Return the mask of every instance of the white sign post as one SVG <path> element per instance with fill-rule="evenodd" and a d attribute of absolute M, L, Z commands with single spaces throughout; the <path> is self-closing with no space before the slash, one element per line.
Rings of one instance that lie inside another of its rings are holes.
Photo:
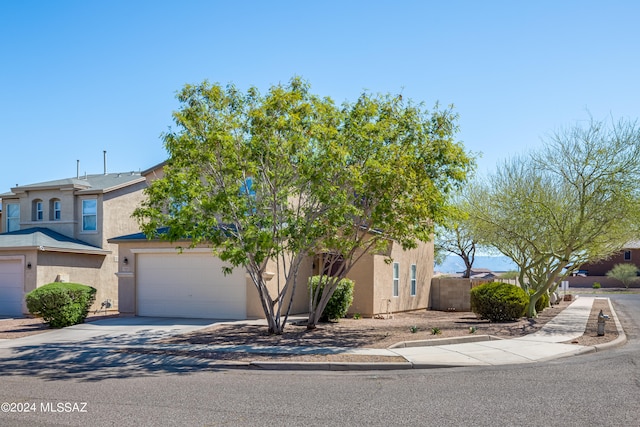
<path fill-rule="evenodd" d="M 569 282 L 567 281 L 561 281 L 561 287 L 564 293 L 565 296 L 566 294 L 569 289 Z"/>

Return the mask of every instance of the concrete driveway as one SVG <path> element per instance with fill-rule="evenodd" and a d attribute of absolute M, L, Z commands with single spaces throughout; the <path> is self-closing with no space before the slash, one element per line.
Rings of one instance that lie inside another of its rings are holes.
<path fill-rule="evenodd" d="M 107 343 L 114 345 L 118 343 L 130 345 L 139 345 L 150 341 L 207 327 L 214 324 L 227 322 L 222 320 L 208 319 L 192 319 L 145 317 L 119 317 L 99 320 L 15 339 L 0 340 L 0 349 L 12 349 L 44 345 L 81 343 L 89 345 L 103 345 Z"/>

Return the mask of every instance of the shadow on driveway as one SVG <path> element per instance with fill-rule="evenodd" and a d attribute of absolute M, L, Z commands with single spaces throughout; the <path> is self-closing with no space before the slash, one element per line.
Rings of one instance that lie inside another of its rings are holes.
<path fill-rule="evenodd" d="M 132 318 L 106 319 L 22 339 L 8 340 L 0 351 L 0 376 L 34 376 L 51 380 L 101 381 L 106 379 L 177 374 L 187 374 L 208 369 L 217 369 L 212 361 L 188 357 L 154 354 L 127 353 L 119 350 L 132 346 L 141 346 L 153 341 L 216 323 L 216 320 L 186 319 Z"/>

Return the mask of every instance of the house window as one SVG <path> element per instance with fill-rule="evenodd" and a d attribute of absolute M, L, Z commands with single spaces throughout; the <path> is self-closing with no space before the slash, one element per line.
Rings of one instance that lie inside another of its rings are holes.
<path fill-rule="evenodd" d="M 411 264 L 410 276 L 411 282 L 410 292 L 411 296 L 415 296 L 417 292 L 417 269 L 416 264 Z"/>
<path fill-rule="evenodd" d="M 82 231 L 97 231 L 97 200 L 94 199 L 82 200 Z"/>
<path fill-rule="evenodd" d="M 7 215 L 6 222 L 6 232 L 16 231 L 20 229 L 20 204 L 6 204 Z"/>
<path fill-rule="evenodd" d="M 61 201 L 56 199 L 53 199 L 50 203 L 50 219 L 55 221 L 59 221 L 61 218 Z"/>
<path fill-rule="evenodd" d="M 631 251 L 624 251 L 624 260 L 627 261 L 631 261 L 632 257 L 631 256 Z"/>
<path fill-rule="evenodd" d="M 399 273 L 400 269 L 399 268 L 399 263 L 394 262 L 393 265 L 393 296 L 398 298 L 399 294 L 399 284 L 400 280 Z"/>
<path fill-rule="evenodd" d="M 42 206 L 42 200 L 34 200 L 33 205 L 33 220 L 36 221 L 42 221 L 44 218 L 44 209 Z"/>

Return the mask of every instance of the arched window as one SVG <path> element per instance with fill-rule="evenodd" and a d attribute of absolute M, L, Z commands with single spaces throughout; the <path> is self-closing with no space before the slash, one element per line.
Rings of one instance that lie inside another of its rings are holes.
<path fill-rule="evenodd" d="M 35 221 L 43 221 L 44 217 L 44 214 L 43 201 L 39 199 L 37 199 L 33 201 L 32 210 L 32 220 Z"/>
<path fill-rule="evenodd" d="M 58 221 L 61 220 L 61 201 L 55 198 L 50 200 L 49 206 L 50 220 L 54 221 Z"/>

